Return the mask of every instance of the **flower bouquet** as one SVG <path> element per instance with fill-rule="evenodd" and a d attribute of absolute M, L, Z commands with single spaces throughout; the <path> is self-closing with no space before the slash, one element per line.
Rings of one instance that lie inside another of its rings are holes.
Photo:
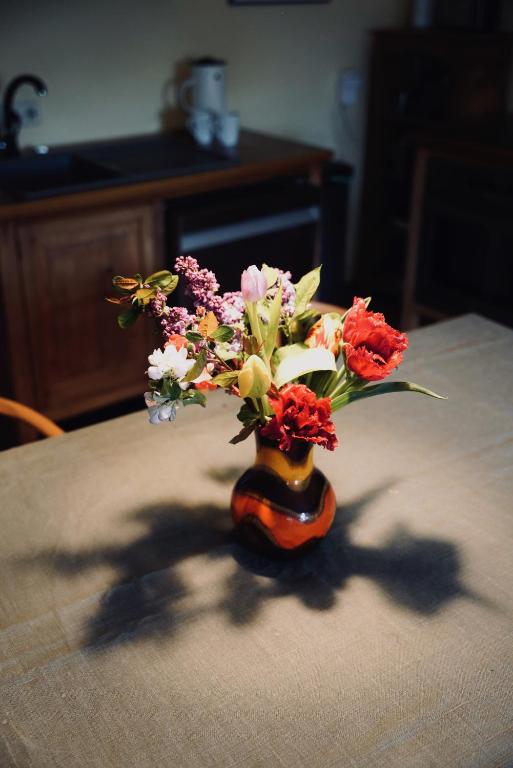
<path fill-rule="evenodd" d="M 255 465 L 238 480 L 232 495 L 232 514 L 236 525 L 247 533 L 264 535 L 274 546 L 292 550 L 327 534 L 335 514 L 335 497 L 331 485 L 313 463 L 313 445 L 332 451 L 339 445 L 331 414 L 357 400 L 391 392 L 412 391 L 438 398 L 436 394 L 411 382 L 382 382 L 400 364 L 408 343 L 407 337 L 387 324 L 382 314 L 368 311 L 369 299 L 355 298 L 352 307 L 344 313 L 321 313 L 311 303 L 320 282 L 320 266 L 293 283 L 290 273 L 263 264 L 261 269 L 251 266 L 241 274 L 241 291 L 220 294 L 218 281 L 212 271 L 200 268 L 196 259 L 189 256 L 176 259 L 175 274 L 165 270 L 146 277 L 114 277 L 113 282 L 119 296 L 108 300 L 123 307 L 117 321 L 122 328 L 130 327 L 142 313 L 154 319 L 160 328 L 165 342 L 149 356 L 149 387 L 144 396 L 152 425 L 175 420 L 179 405 L 207 405 L 207 391 L 219 388 L 242 401 L 238 416 L 242 428 L 231 440 L 234 445 L 255 433 L 257 449 Z M 169 305 L 168 300 L 182 278 L 185 282 L 185 293 L 191 298 L 191 308 Z"/>

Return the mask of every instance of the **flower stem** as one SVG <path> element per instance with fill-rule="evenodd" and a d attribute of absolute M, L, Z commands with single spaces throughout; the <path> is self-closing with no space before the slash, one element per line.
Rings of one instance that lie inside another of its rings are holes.
<path fill-rule="evenodd" d="M 354 374 L 348 373 L 347 380 L 340 385 L 332 392 L 330 396 L 332 399 L 346 393 L 350 390 L 353 391 L 357 391 L 362 389 L 367 385 L 367 381 L 360 379 Z"/>
<path fill-rule="evenodd" d="M 261 398 L 257 399 L 258 408 L 261 422 L 265 425 L 266 423 L 266 419 L 265 408 L 263 402 Z"/>
<path fill-rule="evenodd" d="M 216 352 L 215 347 L 214 349 L 210 349 L 210 350 L 220 363 L 225 367 L 227 371 L 233 371 L 234 369 L 230 366 L 229 366 L 227 362 L 221 358 L 219 354 Z"/>
<path fill-rule="evenodd" d="M 333 379 L 329 382 L 325 396 L 333 397 L 335 392 L 337 392 L 338 389 L 346 384 L 346 377 L 348 381 L 348 374 L 344 365 L 336 372 L 336 374 Z"/>
<path fill-rule="evenodd" d="M 252 332 L 256 339 L 259 349 L 259 354 L 266 364 L 270 371 L 270 364 L 265 355 L 263 338 L 258 317 L 257 304 L 256 302 L 246 302 L 246 308 Z"/>

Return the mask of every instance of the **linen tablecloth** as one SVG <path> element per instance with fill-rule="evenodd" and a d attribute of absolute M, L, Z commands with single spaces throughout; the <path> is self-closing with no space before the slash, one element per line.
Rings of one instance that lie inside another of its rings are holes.
<path fill-rule="evenodd" d="M 237 430 L 235 398 L 216 392 L 208 409 L 181 409 L 176 423 L 151 427 L 142 412 L 0 454 L 0 766 L 44 768 L 133 767 L 286 768 L 491 767 L 513 766 L 513 536 L 513 332 L 473 315 L 414 332 L 398 378 L 412 380 L 448 396 L 444 402 L 412 394 L 394 394 L 352 404 L 335 415 L 341 447 L 333 454 L 317 450 L 316 463 L 334 483 L 339 505 L 335 526 L 321 546 L 297 559 L 280 560 L 250 553 L 231 538 L 228 505 L 233 481 L 253 460 L 252 440 L 235 447 L 227 442 Z"/>

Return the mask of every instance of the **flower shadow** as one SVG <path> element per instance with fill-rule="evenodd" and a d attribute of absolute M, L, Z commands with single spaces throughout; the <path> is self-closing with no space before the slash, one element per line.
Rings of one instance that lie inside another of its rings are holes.
<path fill-rule="evenodd" d="M 232 553 L 240 568 L 232 577 L 228 586 L 224 607 L 234 623 L 243 624 L 252 621 L 259 612 L 264 602 L 270 599 L 293 595 L 311 610 L 320 611 L 332 608 L 351 576 L 361 576 L 376 582 L 391 601 L 403 608 L 427 616 L 437 613 L 451 600 L 464 596 L 479 599 L 465 588 L 460 579 L 461 564 L 457 546 L 453 543 L 439 539 L 415 536 L 403 526 L 395 526 L 380 546 L 366 547 L 355 544 L 349 536 L 350 525 L 358 519 L 362 509 L 376 493 L 371 493 L 351 505 L 337 509 L 335 521 L 329 535 L 314 548 L 295 558 L 275 557 L 249 550 L 237 541 L 233 544 Z"/>
<path fill-rule="evenodd" d="M 189 507 L 180 504 L 148 506 L 129 515 L 128 519 L 143 525 L 144 531 L 130 543 L 75 551 L 44 551 L 19 564 L 24 567 L 51 569 L 70 578 L 108 564 L 115 572 L 115 583 L 103 595 L 94 615 L 87 621 L 81 643 L 83 647 L 98 651 L 111 645 L 148 639 L 164 640 L 178 631 L 183 620 L 190 621 L 208 610 L 222 612 L 234 625 L 243 626 L 254 620 L 267 601 L 293 595 L 309 610 L 322 611 L 332 609 L 351 576 L 362 576 L 376 582 L 393 602 L 411 611 L 428 616 L 442 610 L 449 601 L 462 596 L 472 597 L 460 581 L 460 560 L 456 545 L 443 540 L 417 537 L 403 528 L 395 528 L 380 547 L 361 547 L 352 542 L 349 533 L 352 524 L 359 518 L 364 507 L 383 490 L 379 488 L 337 511 L 335 523 L 328 536 L 315 547 L 294 559 L 258 553 L 245 548 L 232 534 L 229 514 L 225 508 L 216 506 Z M 180 564 L 190 558 L 201 555 L 214 559 L 228 559 L 232 565 L 224 577 L 221 599 L 213 605 L 183 610 L 193 589 L 184 578 Z"/>

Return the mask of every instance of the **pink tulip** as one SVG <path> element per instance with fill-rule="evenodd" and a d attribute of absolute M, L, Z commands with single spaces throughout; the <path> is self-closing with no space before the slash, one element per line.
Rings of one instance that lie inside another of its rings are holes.
<path fill-rule="evenodd" d="M 241 278 L 241 290 L 244 300 L 250 302 L 255 302 L 264 298 L 268 288 L 266 275 L 254 265 L 253 265 L 243 272 Z"/>

